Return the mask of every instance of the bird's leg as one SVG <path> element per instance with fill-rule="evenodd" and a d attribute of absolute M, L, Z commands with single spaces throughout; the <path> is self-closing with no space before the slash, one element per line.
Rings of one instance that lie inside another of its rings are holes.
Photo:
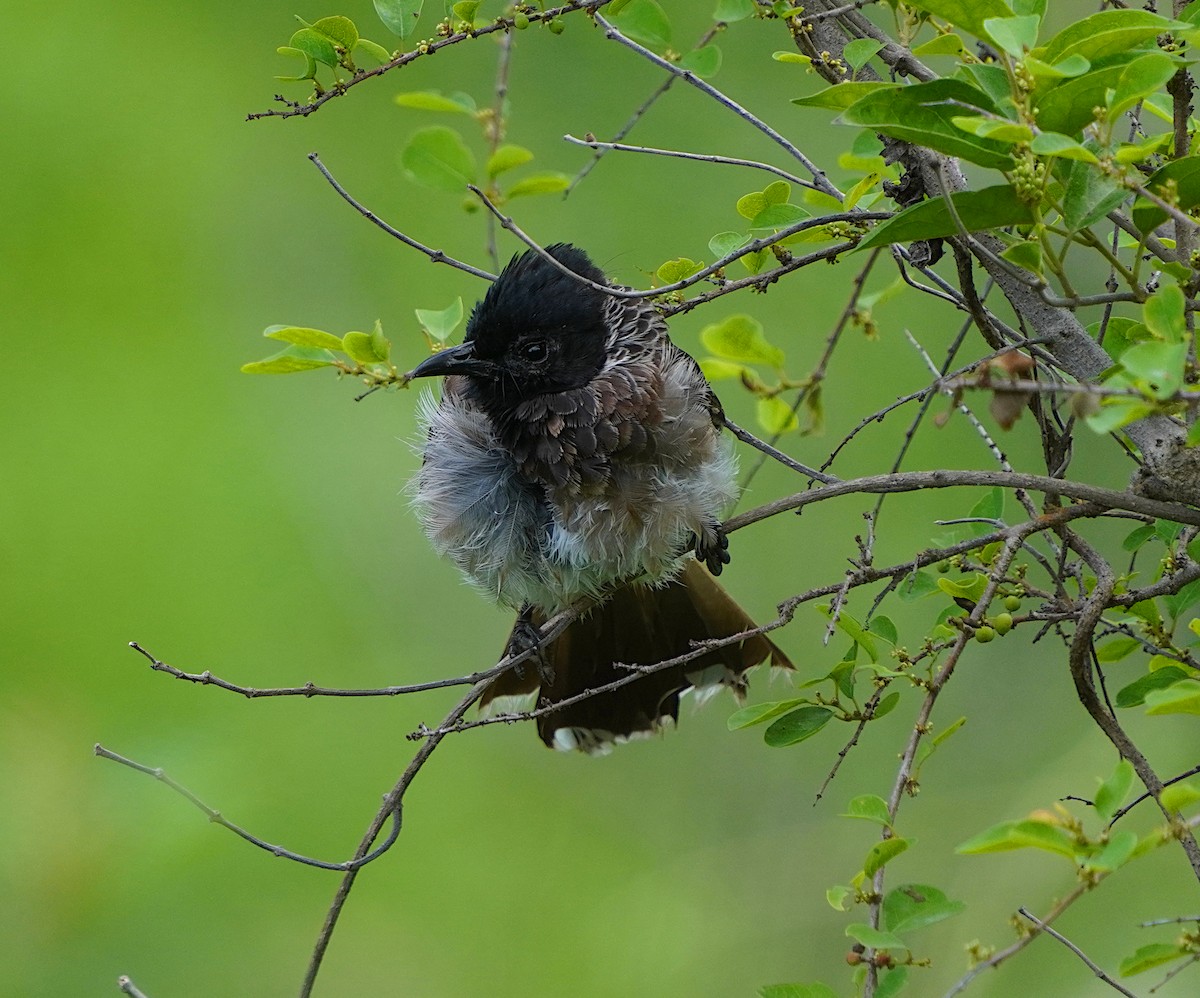
<path fill-rule="evenodd" d="M 700 534 L 694 535 L 694 549 L 697 559 L 706 565 L 712 576 L 719 576 L 725 565 L 731 561 L 728 537 L 718 522 L 707 526 Z"/>
<path fill-rule="evenodd" d="M 532 650 L 531 658 L 544 685 L 549 685 L 554 679 L 553 669 L 541 651 L 541 638 L 540 629 L 533 619 L 533 607 L 527 602 L 521 609 L 508 640 L 505 650 L 505 656 L 516 656 Z M 516 667 L 519 675 L 524 675 L 528 660 Z"/>

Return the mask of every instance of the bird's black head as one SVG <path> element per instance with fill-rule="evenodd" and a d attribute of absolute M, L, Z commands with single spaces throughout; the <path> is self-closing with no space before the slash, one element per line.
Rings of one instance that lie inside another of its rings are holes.
<path fill-rule="evenodd" d="M 478 400 L 490 411 L 505 411 L 534 396 L 571 390 L 587 384 L 603 367 L 608 333 L 604 316 L 606 295 L 558 269 L 533 250 L 511 260 L 470 315 L 463 345 L 435 354 L 411 373 L 411 377 L 456 373 L 467 375 Z M 604 285 L 607 279 L 584 252 L 564 243 L 548 246 L 547 253 L 574 273 Z"/>

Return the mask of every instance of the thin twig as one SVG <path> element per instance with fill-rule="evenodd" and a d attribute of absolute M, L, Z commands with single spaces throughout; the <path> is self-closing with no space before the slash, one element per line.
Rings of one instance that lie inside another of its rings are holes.
<path fill-rule="evenodd" d="M 490 281 L 496 280 L 497 275 L 482 270 L 448 255 L 441 250 L 436 250 L 413 239 L 384 221 L 351 196 L 333 176 L 314 151 L 307 157 L 317 168 L 337 193 L 364 217 L 396 239 L 428 256 L 432 262 L 446 264 L 472 275 Z"/>
<path fill-rule="evenodd" d="M 118 989 L 132 998 L 148 998 L 148 996 L 134 984 L 130 977 L 123 975 L 117 978 Z"/>
<path fill-rule="evenodd" d="M 800 463 L 731 421 L 727 416 L 723 416 L 724 424 L 738 439 L 762 452 L 766 456 L 811 479 L 827 484 L 836 484 L 840 479 Z"/>
<path fill-rule="evenodd" d="M 1038 927 L 1038 929 L 1060 942 L 1084 962 L 1096 977 L 1127 998 L 1137 998 L 1137 996 L 1114 980 L 1076 945 L 1048 924 L 1031 913 L 1024 907 L 1020 907 L 1017 912 Z"/>

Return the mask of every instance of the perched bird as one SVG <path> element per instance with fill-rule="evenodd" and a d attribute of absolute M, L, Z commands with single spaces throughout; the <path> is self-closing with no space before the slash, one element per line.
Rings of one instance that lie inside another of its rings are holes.
<path fill-rule="evenodd" d="M 581 282 L 532 250 L 512 259 L 470 315 L 463 344 L 432 354 L 409 377 L 446 376 L 440 402 L 424 397 L 421 414 L 426 434 L 423 465 L 413 484 L 415 507 L 436 550 L 452 560 L 470 583 L 494 600 L 520 612 L 507 650 L 526 649 L 548 617 L 587 597 L 599 603 L 536 653 L 536 667 L 527 664 L 499 677 L 483 697 L 482 705 L 539 690 L 542 704 L 554 704 L 631 674 L 619 665 L 652 665 L 692 651 L 693 643 L 753 629 L 753 621 L 712 578 L 730 560 L 719 517 L 736 496 L 736 460 L 721 433 L 722 408 L 694 359 L 671 342 L 663 318 L 645 300 L 618 298 Z M 681 692 L 729 687 L 738 696 L 746 689 L 744 672 L 767 659 L 780 668 L 791 665 L 774 644 L 760 634 L 538 717 L 539 735 L 554 748 L 605 751 L 612 743 L 646 735 L 677 719 Z M 557 243 L 546 251 L 565 268 L 603 287 L 609 286 L 604 275 L 580 249 Z"/>

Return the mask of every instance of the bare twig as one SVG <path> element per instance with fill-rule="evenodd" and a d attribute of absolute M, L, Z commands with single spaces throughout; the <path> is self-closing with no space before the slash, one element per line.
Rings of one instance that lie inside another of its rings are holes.
<path fill-rule="evenodd" d="M 1076 945 L 1048 924 L 1031 913 L 1024 906 L 1017 909 L 1019 914 L 1037 926 L 1039 930 L 1059 941 L 1078 957 L 1093 972 L 1096 977 L 1127 998 L 1138 998 L 1135 994 L 1124 987 L 1113 979 L 1093 961 Z"/>
<path fill-rule="evenodd" d="M 133 998 L 148 998 L 148 996 L 134 984 L 130 977 L 123 975 L 118 978 L 117 982 L 119 990 Z"/>

